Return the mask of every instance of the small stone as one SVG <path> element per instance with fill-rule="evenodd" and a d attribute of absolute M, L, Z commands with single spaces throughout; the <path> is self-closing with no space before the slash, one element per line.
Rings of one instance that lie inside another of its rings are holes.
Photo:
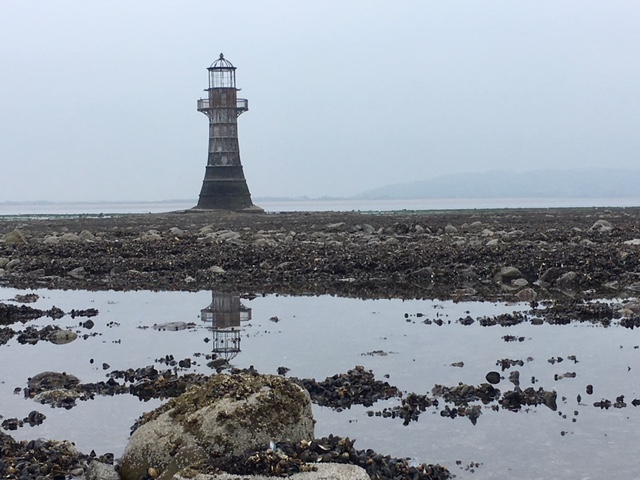
<path fill-rule="evenodd" d="M 47 338 L 47 340 L 54 344 L 59 345 L 67 344 L 77 339 L 77 334 L 70 330 L 59 330 L 50 334 Z"/>
<path fill-rule="evenodd" d="M 18 259 L 12 259 L 14 260 L 10 260 L 5 266 L 5 270 L 9 270 L 18 265 L 19 263 L 20 265 L 20 260 Z"/>
<path fill-rule="evenodd" d="M 500 373 L 495 371 L 492 371 L 487 374 L 485 378 L 490 384 L 494 384 L 494 385 L 499 383 L 501 379 Z"/>
<path fill-rule="evenodd" d="M 516 296 L 519 300 L 526 302 L 531 302 L 536 300 L 537 294 L 532 288 L 525 288 L 517 293 Z"/>

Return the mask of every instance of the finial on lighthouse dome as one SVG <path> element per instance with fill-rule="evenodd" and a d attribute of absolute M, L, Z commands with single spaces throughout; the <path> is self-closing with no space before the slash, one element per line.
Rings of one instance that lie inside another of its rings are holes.
<path fill-rule="evenodd" d="M 219 58 L 215 61 L 213 62 L 209 68 L 226 69 L 235 69 L 235 68 L 231 62 L 224 58 L 224 54 L 220 52 Z"/>

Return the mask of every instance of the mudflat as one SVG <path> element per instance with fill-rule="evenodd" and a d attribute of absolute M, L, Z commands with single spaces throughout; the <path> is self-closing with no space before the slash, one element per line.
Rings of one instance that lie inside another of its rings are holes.
<path fill-rule="evenodd" d="M 511 299 L 533 301 L 551 297 L 570 300 L 635 296 L 640 290 L 640 208 L 564 208 L 371 213 L 347 212 L 308 212 L 253 214 L 176 212 L 160 214 L 34 218 L 4 217 L 0 222 L 0 285 L 22 288 L 50 288 L 104 290 L 189 290 L 216 289 L 248 293 L 324 294 L 369 298 Z"/>

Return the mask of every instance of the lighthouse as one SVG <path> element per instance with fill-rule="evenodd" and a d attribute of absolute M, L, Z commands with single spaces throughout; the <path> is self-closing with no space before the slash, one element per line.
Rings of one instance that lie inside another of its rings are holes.
<path fill-rule="evenodd" d="M 208 97 L 197 100 L 197 110 L 205 114 L 209 120 L 208 156 L 205 174 L 196 210 L 225 210 L 249 212 L 264 212 L 261 208 L 253 205 L 241 163 L 238 138 L 237 118 L 249 109 L 247 99 L 237 98 L 236 77 L 236 67 L 221 55 L 208 69 L 209 84 L 206 90 Z"/>

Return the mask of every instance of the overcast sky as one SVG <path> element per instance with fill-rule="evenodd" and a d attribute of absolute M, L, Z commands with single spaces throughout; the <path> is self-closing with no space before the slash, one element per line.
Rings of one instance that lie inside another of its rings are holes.
<path fill-rule="evenodd" d="M 253 196 L 349 196 L 381 185 L 426 179 L 443 174 L 494 169 L 524 171 L 539 168 L 639 167 L 640 156 L 640 1 L 483 1 L 272 0 L 268 1 L 5 1 L 0 2 L 0 201 L 50 200 L 63 201 L 198 199 L 207 159 L 208 119 L 195 108 L 207 85 L 207 68 L 222 52 L 237 68 L 237 84 L 250 109 L 238 119 L 242 163 Z"/>

